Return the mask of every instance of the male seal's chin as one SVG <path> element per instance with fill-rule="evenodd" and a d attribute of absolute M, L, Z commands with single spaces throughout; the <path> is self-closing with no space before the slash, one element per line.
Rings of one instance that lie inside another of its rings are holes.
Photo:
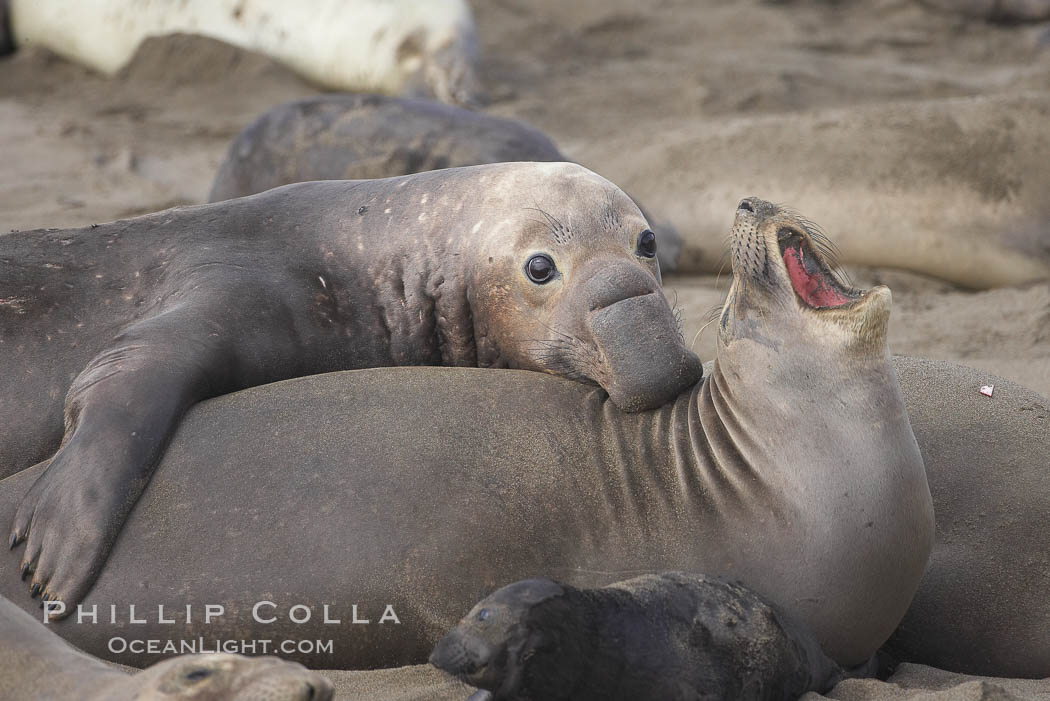
<path fill-rule="evenodd" d="M 590 328 L 600 360 L 596 371 L 592 376 L 608 393 L 612 401 L 622 410 L 632 412 L 655 408 L 672 400 L 703 378 L 702 362 L 684 344 L 674 318 L 661 294 L 657 292 L 622 300 L 594 312 L 590 315 Z"/>

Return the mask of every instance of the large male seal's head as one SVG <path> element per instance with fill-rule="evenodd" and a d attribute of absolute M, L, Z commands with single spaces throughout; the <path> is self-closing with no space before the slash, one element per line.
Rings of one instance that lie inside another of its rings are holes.
<path fill-rule="evenodd" d="M 496 700 L 517 698 L 523 683 L 522 675 L 528 662 L 541 646 L 550 648 L 549 634 L 530 624 L 530 613 L 537 605 L 566 594 L 565 588 L 549 579 L 539 578 L 519 581 L 498 590 L 478 603 L 435 647 L 430 657 L 430 664 L 475 687 L 490 691 Z"/>
<path fill-rule="evenodd" d="M 200 654 L 176 657 L 162 662 L 119 682 L 116 687 L 107 689 L 105 698 L 109 701 L 149 700 L 154 701 L 262 701 L 331 701 L 334 691 L 327 679 L 297 664 L 271 657 L 251 658 L 230 654 Z"/>
<path fill-rule="evenodd" d="M 814 361 L 810 350 L 845 360 L 844 366 L 854 368 L 867 359 L 880 363 L 887 359 L 886 333 L 891 303 L 890 290 L 882 285 L 863 292 L 844 283 L 832 268 L 830 245 L 815 225 L 788 209 L 751 197 L 740 202 L 731 235 L 731 253 L 734 278 L 719 320 L 719 362 L 723 370 L 736 364 L 754 371 L 754 354 L 778 353 L 778 366 L 792 373 L 798 365 Z M 796 359 L 788 363 L 782 350 L 790 346 Z M 745 339 L 752 343 L 736 343 Z M 746 361 L 736 357 L 746 355 Z"/>
<path fill-rule="evenodd" d="M 482 204 L 484 218 L 473 224 L 475 233 L 484 230 L 472 277 L 471 293 L 479 363 L 544 371 L 600 384 L 618 406 L 629 411 L 658 407 L 703 377 L 699 359 L 685 346 L 675 316 L 662 291 L 659 265 L 656 258 L 657 238 L 633 201 L 614 185 L 581 166 L 565 163 L 487 165 L 502 176 L 478 183 L 493 198 L 491 207 Z"/>

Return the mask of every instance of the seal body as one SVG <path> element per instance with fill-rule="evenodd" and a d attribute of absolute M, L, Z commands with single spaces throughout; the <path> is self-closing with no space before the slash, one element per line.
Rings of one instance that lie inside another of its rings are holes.
<path fill-rule="evenodd" d="M 4 56 L 13 52 L 15 47 L 10 24 L 10 0 L 0 0 L 0 56 Z"/>
<path fill-rule="evenodd" d="M 427 100 L 356 94 L 350 95 L 331 94 L 312 97 L 279 105 L 259 117 L 234 139 L 214 181 L 209 198 L 211 202 L 253 194 L 285 184 L 314 180 L 383 178 L 442 168 L 511 161 L 569 161 L 546 135 L 522 123 Z M 672 225 L 656 220 L 642 207 L 643 214 L 659 236 L 658 258 L 663 272 L 673 271 L 681 248 L 681 237 Z"/>
<path fill-rule="evenodd" d="M 7 699 L 33 699 L 39 701 L 132 701 L 148 699 L 215 701 L 331 701 L 333 688 L 325 678 L 298 665 L 272 657 L 250 658 L 231 654 L 187 655 L 167 660 L 134 675 L 130 675 L 77 650 L 5 598 L 0 597 L 0 697 Z"/>
<path fill-rule="evenodd" d="M 945 279 L 969 288 L 988 288 L 1050 278 L 1050 158 L 1050 130 L 1045 129 L 1050 99 L 1045 93 L 936 100 L 832 110 L 802 114 L 710 120 L 661 133 L 660 140 L 641 146 L 635 140 L 619 144 L 612 134 L 593 155 L 585 147 L 575 156 L 601 172 L 615 174 L 618 184 L 676 223 L 684 236 L 678 270 L 685 272 L 718 272 L 722 259 L 727 211 L 743 193 L 757 189 L 774 201 L 789 202 L 804 212 L 821 212 L 820 224 L 834 234 L 840 263 L 900 268 Z M 688 163 L 688 167 L 669 172 L 667 163 Z"/>
<path fill-rule="evenodd" d="M 0 465 L 7 475 L 50 457 L 47 471 L 33 486 L 13 522 L 13 542 L 24 540 L 23 573 L 34 572 L 30 591 L 75 602 L 83 595 L 185 409 L 202 398 L 276 380 L 337 369 L 429 364 L 533 369 L 600 384 L 620 406 L 633 410 L 659 405 L 700 379 L 701 363 L 684 345 L 671 309 L 662 293 L 652 234 L 634 203 L 613 185 L 575 164 L 498 164 L 437 171 L 392 180 L 307 182 L 239 200 L 175 210 L 80 230 L 13 233 L 0 239 Z"/>
<path fill-rule="evenodd" d="M 896 658 L 960 672 L 1003 677 L 1050 678 L 1050 473 L 1050 400 L 1028 389 L 972 369 L 940 361 L 898 357 L 897 368 L 915 432 L 923 452 L 937 516 L 936 540 L 929 566 L 906 616 L 886 647 Z M 991 398 L 979 393 L 983 385 L 993 385 Z"/>
<path fill-rule="evenodd" d="M 812 634 L 744 586 L 697 575 L 666 573 L 639 577 L 598 589 L 581 590 L 545 579 L 527 580 L 506 586 L 480 602 L 437 645 L 429 661 L 435 666 L 492 694 L 493 701 L 617 701 L 698 700 L 793 701 L 809 691 L 824 692 L 844 676 L 844 671 L 824 654 Z"/>
<path fill-rule="evenodd" d="M 12 32 L 17 45 L 37 44 L 103 72 L 113 74 L 127 63 L 140 43 L 146 37 L 177 33 L 199 34 L 271 56 L 316 83 L 332 89 L 427 94 L 451 102 L 472 104 L 481 94 L 475 75 L 477 43 L 472 13 L 466 0 L 322 0 L 306 3 L 290 3 L 273 0 L 164 0 L 143 3 L 133 0 L 10 0 Z"/>
<path fill-rule="evenodd" d="M 1020 22 L 1034 22 L 1043 21 L 1050 18 L 1050 2 L 1046 0 L 922 0 L 927 4 L 942 10 L 963 14 L 969 16 L 1005 23 Z"/>
<path fill-rule="evenodd" d="M 793 290 L 776 232 L 789 227 L 800 236 L 784 241 L 813 265 L 819 255 L 797 217 L 757 204 L 739 214 L 733 271 L 742 278 L 723 324 L 715 366 L 705 381 L 650 412 L 623 413 L 597 388 L 534 372 L 397 368 L 302 378 L 210 400 L 189 411 L 84 605 L 133 604 L 153 622 L 128 626 L 126 611 L 115 624 L 79 625 L 72 601 L 55 630 L 84 649 L 103 655 L 112 636 L 242 638 L 248 635 L 334 640 L 335 653 L 299 653 L 297 660 L 324 667 L 380 667 L 424 661 L 437 641 L 485 594 L 516 580 L 546 575 L 577 587 L 601 586 L 638 573 L 680 570 L 738 579 L 809 626 L 830 656 L 845 666 L 866 661 L 903 617 L 927 561 L 933 533 L 932 508 L 920 457 L 882 337 L 890 294 L 882 287 L 863 294 L 832 287 L 848 301 L 837 307 L 811 308 Z M 186 605 L 222 604 L 226 613 L 205 627 L 197 615 L 172 625 L 155 623 L 157 606 L 184 611 Z M 40 467 L 8 477 L 0 487 L 0 519 L 10 518 Z M 0 571 L 0 590 L 31 607 L 15 566 Z M 809 278 L 796 271 L 801 290 L 835 285 L 818 266 Z M 293 623 L 287 612 L 300 603 L 314 612 L 307 623 Z M 120 657 L 143 665 L 150 655 Z"/>

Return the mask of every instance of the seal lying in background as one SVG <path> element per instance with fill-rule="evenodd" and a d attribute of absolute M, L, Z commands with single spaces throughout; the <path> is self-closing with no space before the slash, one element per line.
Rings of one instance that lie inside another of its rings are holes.
<path fill-rule="evenodd" d="M 151 623 L 113 626 L 76 624 L 75 615 L 55 624 L 56 631 L 83 649 L 102 655 L 115 631 L 142 637 L 333 639 L 334 654 L 301 652 L 295 659 L 325 668 L 390 666 L 424 661 L 439 638 L 483 595 L 516 580 L 544 574 L 577 587 L 604 585 L 640 573 L 681 570 L 738 579 L 812 628 L 829 655 L 848 667 L 867 661 L 904 614 L 925 567 L 933 537 L 933 513 L 923 468 L 885 344 L 891 293 L 882 286 L 863 293 L 840 285 L 828 272 L 804 220 L 754 199 L 742 203 L 732 235 L 734 282 L 719 327 L 718 359 L 705 381 L 659 409 L 626 415 L 596 388 L 537 373 L 402 368 L 304 378 L 214 400 L 188 412 L 147 491 L 137 505 L 85 605 L 133 604 Z M 39 467 L 0 482 L 0 520 L 10 517 Z M 187 603 L 196 606 L 193 622 L 156 625 L 157 606 L 181 612 Z M 203 604 L 224 604 L 226 615 L 204 627 L 198 617 Z M 12 566 L 0 573 L 0 592 L 21 591 L 18 573 Z M 313 618 L 299 625 L 287 618 L 291 605 L 312 606 Z M 120 655 L 120 661 L 143 664 L 149 656 Z M 354 626 L 352 605 L 371 624 Z M 341 624 L 324 624 L 324 604 Z M 621 335 L 635 344 L 637 334 L 620 324 Z"/>
<path fill-rule="evenodd" d="M 743 586 L 696 575 L 667 573 L 643 576 L 597 589 L 578 589 L 546 579 L 525 580 L 504 587 L 477 604 L 436 646 L 430 658 L 431 664 L 491 694 L 492 701 L 724 701 L 795 701 L 807 691 L 824 692 L 845 676 L 843 670 L 824 654 L 812 633 Z"/>
<path fill-rule="evenodd" d="M 726 212 L 742 191 L 760 190 L 776 201 L 790 202 L 802 211 L 821 212 L 821 225 L 834 232 L 840 263 L 896 267 L 942 278 L 967 287 L 984 288 L 1050 279 L 1050 136 L 1046 126 L 1050 95 L 1033 94 L 899 103 L 799 114 L 709 120 L 661 130 L 660 138 L 640 145 L 636 135 L 609 136 L 594 153 L 585 146 L 577 156 L 675 222 L 685 239 L 678 270 L 713 272 L 721 267 Z"/>
<path fill-rule="evenodd" d="M 620 408 L 635 410 L 659 406 L 701 378 L 701 362 L 683 344 L 675 318 L 661 290 L 654 235 L 631 200 L 610 183 L 577 165 L 525 163 L 442 170 L 389 180 L 308 182 L 218 204 L 176 209 L 81 230 L 17 232 L 0 238 L 0 468 L 7 475 L 54 455 L 13 519 L 12 545 L 26 539 L 22 574 L 34 573 L 30 591 L 74 603 L 86 592 L 185 409 L 201 399 L 275 380 L 340 369 L 420 364 L 523 368 L 601 384 Z"/>
<path fill-rule="evenodd" d="M 258 193 L 281 185 L 312 180 L 383 178 L 442 168 L 512 161 L 569 161 L 546 135 L 520 122 L 425 100 L 394 98 L 372 95 L 321 95 L 279 105 L 260 116 L 234 139 L 211 187 L 210 202 Z M 681 237 L 672 226 L 655 220 L 643 207 L 642 212 L 660 238 L 658 254 L 662 272 L 673 272 L 681 246 Z"/>
<path fill-rule="evenodd" d="M 1036 22 L 1050 19 L 1050 0 L 921 0 L 922 3 L 939 9 L 998 22 Z"/>
<path fill-rule="evenodd" d="M 13 37 L 11 33 L 9 0 L 0 0 L 0 57 L 4 56 L 13 52 L 15 48 Z"/>
<path fill-rule="evenodd" d="M 139 44 L 147 37 L 178 33 L 200 34 L 273 57 L 319 85 L 339 90 L 426 94 L 451 103 L 474 104 L 481 94 L 475 73 L 478 50 L 473 16 L 466 0 L 313 0 L 307 3 L 290 3 L 277 0 L 168 0 L 144 3 L 127 0 L 5 0 L 9 5 L 11 33 L 17 46 L 36 44 L 108 74 L 114 74 L 130 60 Z"/>
<path fill-rule="evenodd" d="M 231 654 L 186 655 L 166 660 L 132 676 L 77 650 L 5 598 L 0 597 L 0 698 L 12 700 L 56 701 L 262 701 L 331 701 L 333 688 L 325 678 L 296 664 L 273 657 L 250 658 Z"/>

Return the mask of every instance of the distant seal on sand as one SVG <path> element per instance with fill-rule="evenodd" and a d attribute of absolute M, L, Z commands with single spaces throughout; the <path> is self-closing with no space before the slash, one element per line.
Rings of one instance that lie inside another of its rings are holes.
<path fill-rule="evenodd" d="M 10 11 L 9 0 L 0 0 L 0 56 L 6 55 L 14 51 L 15 47 L 11 32 L 10 19 Z"/>
<path fill-rule="evenodd" d="M 774 201 L 787 202 L 805 212 L 821 212 L 820 224 L 834 233 L 840 263 L 900 268 L 934 276 L 971 288 L 985 288 L 1050 279 L 1050 139 L 1050 95 L 1034 93 L 872 105 L 808 113 L 713 119 L 661 130 L 660 138 L 641 145 L 635 135 L 609 135 L 594 154 L 584 145 L 576 156 L 600 172 L 613 175 L 618 184 L 676 223 L 684 238 L 679 271 L 718 272 L 722 261 L 727 211 L 743 192 L 758 190 Z"/>
<path fill-rule="evenodd" d="M 843 670 L 825 655 L 811 633 L 744 586 L 699 575 L 666 573 L 642 576 L 598 589 L 577 589 L 545 578 L 526 580 L 506 586 L 478 603 L 435 647 L 429 662 L 455 677 L 491 693 L 493 701 L 664 701 L 673 699 L 763 701 L 795 701 L 807 691 L 824 692 L 845 676 Z"/>
<path fill-rule="evenodd" d="M 897 358 L 897 368 L 912 423 L 925 459 L 936 513 L 936 540 L 929 566 L 910 609 L 886 648 L 894 657 L 955 671 L 1003 677 L 1050 678 L 1050 433 L 1050 400 L 1007 380 L 951 363 L 921 359 Z M 993 386 L 991 398 L 980 394 L 981 386 Z"/>
<path fill-rule="evenodd" d="M 133 628 L 142 637 L 264 637 L 333 640 L 334 654 L 298 652 L 297 661 L 324 667 L 384 667 L 425 661 L 436 642 L 484 595 L 513 581 L 543 575 L 576 587 L 600 586 L 642 573 L 680 570 L 739 580 L 811 628 L 829 656 L 847 667 L 867 660 L 891 633 L 906 610 L 925 567 L 933 535 L 933 512 L 921 460 L 885 344 L 890 295 L 884 286 L 860 293 L 833 280 L 806 220 L 755 200 L 742 203 L 733 232 L 733 290 L 718 326 L 717 358 L 707 379 L 656 410 L 630 414 L 618 410 L 598 388 L 535 372 L 396 368 L 301 378 L 211 400 L 189 410 L 84 605 L 119 603 L 122 623 L 131 604 L 150 622 Z M 107 642 L 123 624 L 78 625 L 71 615 L 54 629 L 81 648 L 107 657 Z M 40 466 L 0 482 L 0 522 L 11 518 Z M 198 618 L 157 625 L 159 604 L 169 612 L 222 603 L 226 614 L 205 627 Z M 0 573 L 0 591 L 32 607 L 11 561 Z M 288 619 L 292 605 L 310 606 L 313 616 L 301 625 Z M 618 334 L 636 346 L 638 333 L 619 323 Z M 150 655 L 120 655 L 126 663 L 147 664 Z M 273 623 L 254 622 L 252 609 L 262 600 L 261 618 Z M 324 624 L 324 604 L 338 624 Z"/>
<path fill-rule="evenodd" d="M 939 9 L 998 22 L 1036 22 L 1050 19 L 1050 0 L 921 0 L 922 3 Z"/>
<path fill-rule="evenodd" d="M 8 475 L 54 455 L 13 519 L 12 545 L 25 540 L 22 574 L 32 573 L 31 591 L 75 603 L 83 596 L 186 408 L 204 398 L 280 379 L 340 369 L 421 364 L 531 369 L 600 384 L 620 408 L 636 410 L 659 406 L 699 380 L 702 364 L 683 344 L 676 319 L 661 290 L 654 235 L 632 201 L 611 183 L 572 163 L 524 163 L 441 170 L 386 180 L 303 183 L 217 204 L 175 209 L 86 229 L 18 232 L 0 237 L 0 469 Z"/>
<path fill-rule="evenodd" d="M 209 201 L 213 202 L 258 193 L 281 185 L 312 180 L 383 178 L 442 168 L 512 161 L 569 161 L 546 135 L 522 123 L 427 100 L 356 94 L 331 94 L 311 97 L 279 105 L 260 116 L 234 139 L 212 185 Z M 681 237 L 672 225 L 654 219 L 643 207 L 642 212 L 659 237 L 658 257 L 662 272 L 673 272 L 681 247 Z"/>
<path fill-rule="evenodd" d="M 114 74 L 130 60 L 139 44 L 147 37 L 177 33 L 200 34 L 273 57 L 319 85 L 338 90 L 423 94 L 459 104 L 476 104 L 481 94 L 475 71 L 478 51 L 474 18 L 466 0 L 317 0 L 307 3 L 290 3 L 277 0 L 192 0 L 140 3 L 124 0 L 9 0 L 12 31 L 17 45 L 36 44 L 108 74 Z"/>
<path fill-rule="evenodd" d="M 143 701 L 148 700 L 197 701 L 331 701 L 333 688 L 325 678 L 296 664 L 273 657 L 250 658 L 231 654 L 184 655 L 161 662 L 143 671 L 130 675 L 75 649 L 41 623 L 4 598 L 0 596 L 0 698 L 57 701 Z"/>

